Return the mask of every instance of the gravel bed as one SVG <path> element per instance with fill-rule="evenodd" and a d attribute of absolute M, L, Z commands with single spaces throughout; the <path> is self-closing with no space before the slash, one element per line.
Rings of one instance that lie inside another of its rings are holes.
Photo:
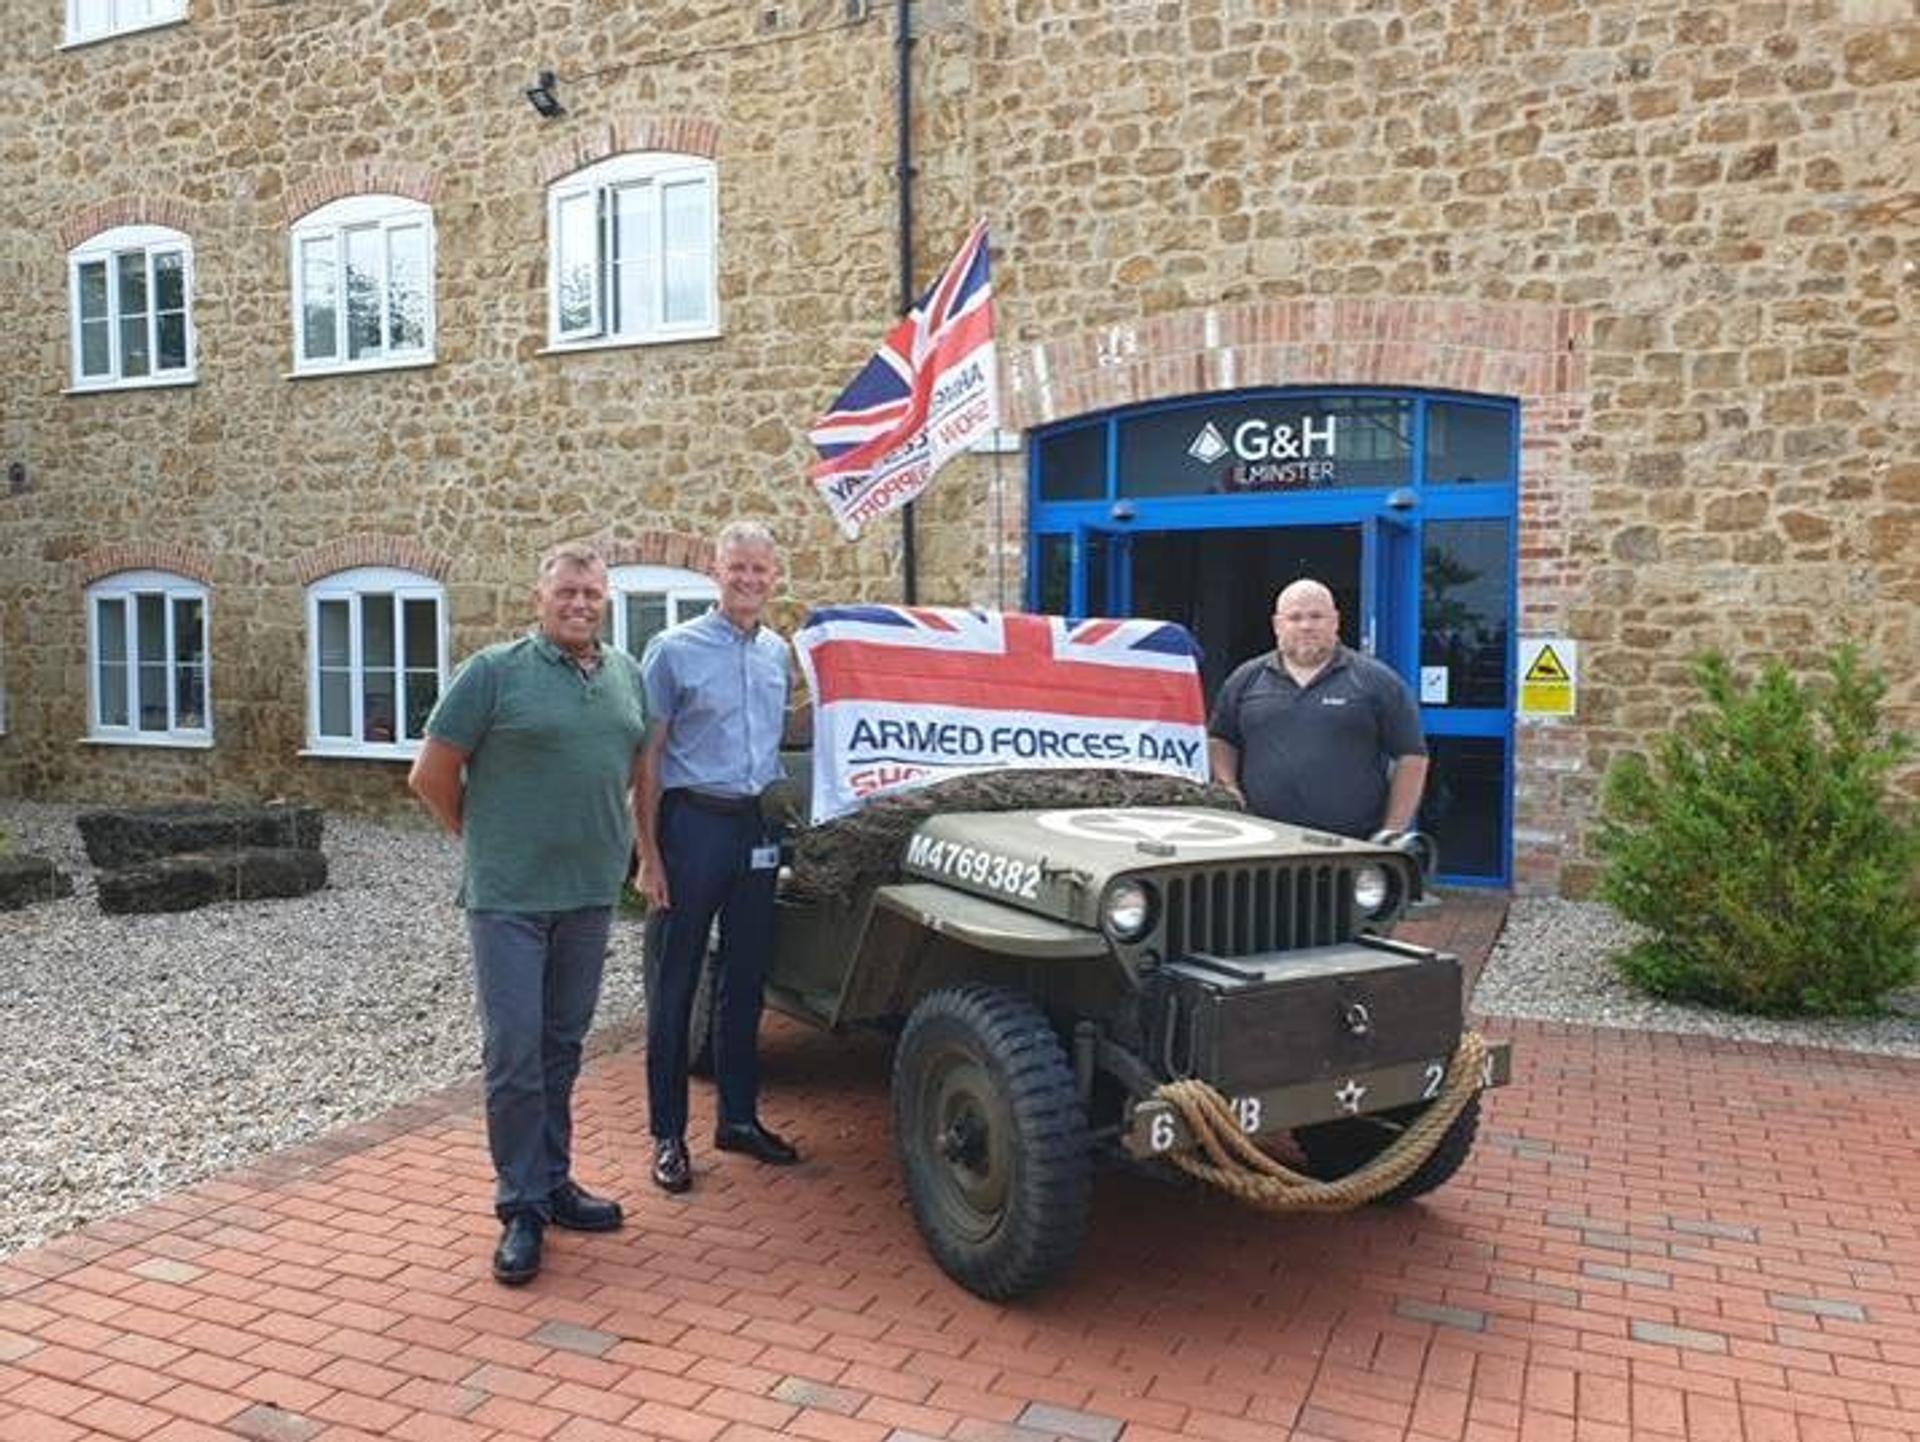
<path fill-rule="evenodd" d="M 0 914 L 0 1052 L 7 1076 L 0 1100 L 0 1256 L 475 1074 L 480 1048 L 462 915 L 453 902 L 459 871 L 458 845 L 427 827 L 384 826 L 329 814 L 323 844 L 332 869 L 329 887 L 299 899 L 227 904 L 175 915 L 102 915 L 70 807 L 0 799 L 0 827 L 14 850 L 50 856 L 74 876 L 76 896 Z M 621 1024 L 640 1014 L 639 922 L 622 918 L 616 925 L 596 1027 Z"/>
<path fill-rule="evenodd" d="M 1647 997 L 1631 989 L 1608 960 L 1644 935 L 1604 903 L 1544 898 L 1520 898 L 1512 903 L 1504 930 L 1477 984 L 1473 1006 L 1481 1013 L 1641 1030 L 1705 1034 L 1730 1039 L 1920 1057 L 1920 987 L 1891 997 L 1892 1015 L 1858 1019 L 1780 1020 L 1747 1017 Z"/>

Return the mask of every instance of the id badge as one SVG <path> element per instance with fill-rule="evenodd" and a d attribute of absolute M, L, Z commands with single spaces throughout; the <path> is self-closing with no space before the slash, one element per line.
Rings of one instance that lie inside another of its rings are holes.
<path fill-rule="evenodd" d="M 777 867 L 779 859 L 779 846 L 770 844 L 754 847 L 750 853 L 750 871 L 767 871 Z"/>

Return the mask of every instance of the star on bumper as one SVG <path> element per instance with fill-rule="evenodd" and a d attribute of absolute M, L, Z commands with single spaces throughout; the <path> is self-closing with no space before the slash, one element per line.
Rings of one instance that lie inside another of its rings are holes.
<path fill-rule="evenodd" d="M 1350 1115 L 1357 1114 L 1362 1100 L 1366 1095 L 1368 1088 L 1349 1078 L 1335 1093 L 1335 1097 L 1345 1112 Z"/>

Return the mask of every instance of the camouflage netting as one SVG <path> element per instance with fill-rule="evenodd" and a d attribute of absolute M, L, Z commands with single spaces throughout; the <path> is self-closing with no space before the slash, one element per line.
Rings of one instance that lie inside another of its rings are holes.
<path fill-rule="evenodd" d="M 924 819 L 936 813 L 1106 806 L 1201 806 L 1240 811 L 1240 801 L 1227 789 L 1174 777 L 1105 769 L 1077 770 L 1005 770 L 964 776 L 874 801 L 853 814 L 797 831 L 788 890 L 808 898 L 851 894 L 859 884 L 895 877 L 907 840 Z"/>

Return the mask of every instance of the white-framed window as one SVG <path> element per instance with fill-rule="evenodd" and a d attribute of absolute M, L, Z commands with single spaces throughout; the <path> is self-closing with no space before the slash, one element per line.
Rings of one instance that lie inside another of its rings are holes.
<path fill-rule="evenodd" d="M 609 572 L 609 604 L 602 630 L 602 641 L 640 658 L 648 641 L 664 629 L 701 615 L 719 600 L 719 590 L 711 576 L 679 568 L 651 565 L 614 566 Z"/>
<path fill-rule="evenodd" d="M 665 152 L 638 152 L 616 156 L 576 172 L 550 186 L 548 197 L 550 339 L 553 346 L 621 344 L 718 335 L 716 166 L 704 158 Z"/>
<path fill-rule="evenodd" d="M 443 688 L 449 670 L 444 586 L 429 577 L 402 569 L 370 567 L 339 571 L 312 584 L 308 591 L 308 752 L 408 759 L 418 752 L 428 717 Z"/>
<path fill-rule="evenodd" d="M 67 0 L 65 41 L 69 44 L 79 44 L 113 35 L 154 27 L 183 19 L 186 12 L 186 0 Z"/>
<path fill-rule="evenodd" d="M 399 196 L 371 194 L 341 198 L 314 210 L 291 227 L 290 246 L 295 372 L 305 374 L 425 363 L 434 359 L 434 232 L 430 206 Z"/>
<path fill-rule="evenodd" d="M 69 252 L 72 384 L 75 390 L 177 384 L 194 379 L 194 336 L 191 318 L 192 247 L 186 235 L 161 225 L 132 225 L 113 228 L 92 237 Z"/>
<path fill-rule="evenodd" d="M 203 583 L 158 569 L 116 573 L 93 583 L 86 591 L 88 654 L 88 734 L 90 740 L 128 744 L 206 746 L 212 742 L 211 692 L 209 668 L 209 591 Z"/>

